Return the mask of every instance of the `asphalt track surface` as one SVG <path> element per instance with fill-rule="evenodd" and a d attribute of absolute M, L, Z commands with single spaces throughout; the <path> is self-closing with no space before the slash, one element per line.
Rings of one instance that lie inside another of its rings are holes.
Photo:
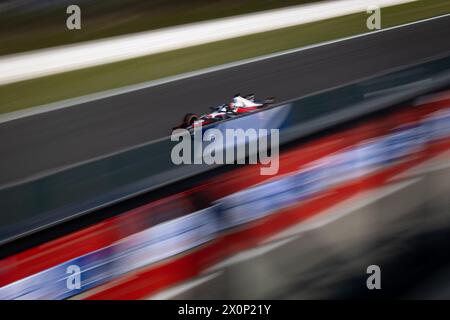
<path fill-rule="evenodd" d="M 246 93 L 252 92 L 261 97 L 274 96 L 280 102 L 362 78 L 393 68 L 418 62 L 424 59 L 450 52 L 450 16 L 437 19 L 306 50 L 169 83 L 95 101 L 68 108 L 28 117 L 0 124 L 0 186 L 15 182 L 83 161 L 166 136 L 174 125 L 178 124 L 185 113 L 190 112 L 202 113 L 208 111 L 210 107 L 226 102 L 237 92 Z"/>

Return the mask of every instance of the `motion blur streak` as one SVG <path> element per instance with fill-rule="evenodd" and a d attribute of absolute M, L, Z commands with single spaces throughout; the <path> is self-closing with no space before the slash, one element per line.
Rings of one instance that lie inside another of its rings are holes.
<path fill-rule="evenodd" d="M 1 280 L 0 297 L 11 299 L 50 298 L 54 299 L 72 297 L 94 299 L 136 299 L 149 297 L 169 287 L 202 274 L 231 256 L 264 243 L 299 223 L 308 222 L 347 200 L 360 196 L 383 195 L 337 220 L 321 224 L 319 228 L 303 231 L 302 236 L 232 264 L 224 264 L 219 268 L 223 273 L 177 292 L 179 296 L 194 298 L 226 297 L 256 298 L 345 296 L 350 293 L 331 290 L 330 286 L 346 290 L 365 277 L 365 266 L 383 263 L 389 254 L 405 254 L 403 250 L 388 245 L 381 254 L 375 249 L 383 237 L 392 236 L 397 240 L 448 227 L 448 210 L 431 211 L 423 218 L 422 207 L 438 196 L 437 208 L 441 208 L 441 196 L 448 192 L 448 169 L 441 164 L 450 162 L 446 152 L 450 149 L 450 91 L 421 99 L 419 104 L 402 108 L 355 125 L 341 132 L 295 147 L 280 156 L 280 173 L 274 178 L 260 176 L 258 166 L 247 166 L 216 177 L 196 188 L 156 202 L 71 235 L 1 261 Z M 69 291 L 65 286 L 67 265 L 79 265 L 82 270 L 82 289 Z M 415 174 L 422 179 L 409 180 L 417 168 L 430 164 L 430 160 L 438 162 L 437 173 Z M 291 272 L 289 280 L 275 270 L 278 263 L 288 263 L 286 271 Z M 420 196 L 418 192 L 429 183 L 429 179 L 434 179 L 429 192 Z M 322 266 L 313 275 L 307 272 L 318 263 Z M 413 201 L 395 201 L 415 194 Z M 329 270 L 331 266 L 344 269 L 336 274 Z M 234 274 L 230 284 L 224 280 L 230 272 Z M 255 274 L 246 280 L 242 280 L 251 269 Z M 342 254 L 337 262 L 333 251 Z M 396 290 L 395 286 L 386 288 L 388 293 Z M 66 253 L 63 257 L 54 255 L 58 251 Z M 309 287 L 298 286 L 306 281 Z M 325 282 L 328 290 L 321 291 Z M 304 237 L 314 237 L 310 242 Z M 332 232 L 321 233 L 331 228 Z M 402 178 L 401 173 L 410 174 Z"/>
<path fill-rule="evenodd" d="M 66 11 L 72 0 L 6 0 L 0 3 L 0 226 L 0 300 L 209 299 L 450 298 L 450 40 L 450 1 L 374 0 L 317 1 L 313 0 L 153 0 L 78 0 L 81 16 Z M 232 150 L 245 150 L 245 161 L 208 164 L 176 163 L 173 154 L 180 145 L 170 138 L 175 128 L 188 128 L 183 156 L 195 151 L 204 156 L 213 148 L 216 158 Z M 275 132 L 270 154 L 279 158 L 276 175 L 260 175 L 265 158 L 252 159 L 252 155 L 266 151 L 265 144 L 251 145 L 250 132 Z M 248 139 L 207 141 L 210 128 L 225 137 L 228 130 L 247 132 Z M 379 288 L 370 287 L 370 270 L 380 270 Z M 406 3 L 381 9 L 367 6 L 373 4 Z M 202 136 L 190 132 L 201 122 Z M 70 28 L 70 19 L 77 19 L 81 28 Z"/>
<path fill-rule="evenodd" d="M 317 4 L 299 6 L 242 16 L 210 21 L 129 35 L 111 39 L 104 39 L 80 45 L 48 49 L 36 52 L 27 53 L 0 58 L 0 85 L 49 75 L 138 57 L 231 38 L 273 30 L 358 12 L 364 12 L 369 5 L 375 5 L 382 7 L 416 1 L 414 0 L 346 0 L 342 1 L 329 1 Z"/>
<path fill-rule="evenodd" d="M 417 63 L 431 57 L 450 51 L 450 41 L 443 41 L 450 38 L 450 16 L 444 18 L 337 43 L 194 77 L 78 105 L 74 107 L 20 119 L 0 125 L 0 146 L 1 162 L 3 169 L 0 173 L 0 186 L 18 182 L 84 161 L 169 135 L 169 128 L 174 127 L 186 112 L 202 113 L 210 107 L 228 99 L 230 94 L 252 92 L 260 96 L 272 95 L 281 102 L 370 76 L 393 68 Z"/>

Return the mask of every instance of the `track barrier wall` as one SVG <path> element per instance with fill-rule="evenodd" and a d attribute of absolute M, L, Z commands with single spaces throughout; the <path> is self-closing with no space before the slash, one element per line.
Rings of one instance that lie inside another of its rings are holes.
<path fill-rule="evenodd" d="M 276 176 L 260 176 L 259 165 L 247 165 L 214 177 L 196 188 L 158 200 L 118 216 L 0 261 L 0 299 L 62 299 L 72 297 L 100 299 L 134 299 L 146 297 L 172 285 L 198 275 L 227 257 L 256 245 L 276 234 L 319 213 L 331 205 L 340 202 L 357 193 L 388 182 L 392 177 L 450 149 L 450 94 L 448 90 L 426 96 L 420 92 L 405 105 L 390 109 L 389 116 L 381 115 L 347 126 L 344 130 L 307 142 L 283 152 L 280 156 L 280 170 Z M 66 271 L 73 265 L 80 267 L 81 288 L 69 289 L 70 274 Z M 250 116 L 219 124 L 219 126 L 241 126 L 240 121 L 253 121 Z M 293 117 L 286 117 L 290 121 L 277 124 L 288 132 L 294 124 Z M 198 208 L 194 201 L 199 198 L 210 199 L 207 208 Z M 343 96 L 356 91 L 341 88 Z M 280 109 L 290 108 L 300 102 L 291 102 Z M 317 95 L 307 98 L 320 105 Z M 352 84 L 358 88 L 370 85 Z M 381 86 L 381 82 L 370 80 L 374 84 Z M 330 95 L 324 102 L 338 96 Z M 400 79 L 391 75 L 392 79 Z"/>

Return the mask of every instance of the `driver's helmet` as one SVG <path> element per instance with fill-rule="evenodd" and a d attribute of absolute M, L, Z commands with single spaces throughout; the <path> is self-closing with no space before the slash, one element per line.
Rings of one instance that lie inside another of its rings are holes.
<path fill-rule="evenodd" d="M 227 109 L 230 110 L 234 110 L 235 108 L 235 103 L 234 102 L 230 102 L 229 104 L 228 102 Z"/>

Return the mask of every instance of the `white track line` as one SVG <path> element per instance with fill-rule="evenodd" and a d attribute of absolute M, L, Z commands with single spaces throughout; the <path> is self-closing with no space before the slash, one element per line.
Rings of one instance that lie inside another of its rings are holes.
<path fill-rule="evenodd" d="M 444 15 L 430 18 L 370 32 L 323 42 L 316 44 L 287 50 L 276 53 L 238 61 L 195 71 L 181 74 L 160 79 L 109 90 L 55 102 L 0 115 L 0 124 L 22 118 L 75 106 L 81 104 L 103 99 L 166 84 L 215 72 L 257 62 L 312 49 L 328 45 L 381 33 L 430 21 L 443 18 L 449 17 L 450 13 Z"/>
<path fill-rule="evenodd" d="M 414 177 L 421 176 L 438 171 L 446 169 L 450 167 L 450 151 L 446 152 L 438 155 L 421 164 L 410 169 L 390 179 L 391 183 L 392 182 L 400 181 L 406 179 L 410 179 Z"/>
<path fill-rule="evenodd" d="M 236 254 L 232 256 L 205 270 L 205 273 L 213 272 L 218 271 L 227 267 L 241 262 L 247 260 L 263 255 L 284 245 L 294 240 L 297 237 L 291 237 L 291 238 L 265 244 Z"/>
<path fill-rule="evenodd" d="M 333 0 L 260 12 L 160 29 L 93 41 L 83 43 L 16 54 L 0 58 L 0 85 L 85 68 L 144 56 L 219 41 L 288 27 L 360 12 L 365 12 L 371 6 L 383 7 L 412 2 L 417 0 Z"/>
<path fill-rule="evenodd" d="M 421 180 L 421 178 L 416 178 L 408 181 L 404 181 L 394 184 L 377 188 L 376 190 L 368 191 L 358 194 L 351 198 L 330 208 L 325 210 L 317 216 L 302 222 L 266 240 L 260 245 L 256 247 L 236 254 L 218 263 L 204 271 L 204 273 L 215 272 L 235 264 L 263 255 L 284 245 L 300 237 L 302 233 L 322 227 L 380 200 L 380 199 L 397 192 Z"/>
<path fill-rule="evenodd" d="M 146 299 L 151 300 L 165 300 L 170 299 L 184 292 L 191 290 L 191 289 L 211 280 L 222 274 L 222 272 L 218 272 L 206 275 L 184 283 L 180 285 L 173 287 L 151 296 Z"/>
<path fill-rule="evenodd" d="M 378 188 L 374 190 L 362 192 L 332 207 L 325 210 L 320 214 L 298 224 L 266 240 L 265 242 L 278 241 L 292 237 L 297 237 L 302 233 L 320 228 L 354 212 L 374 203 L 386 197 L 422 180 L 422 178 L 416 178 L 406 181 L 404 181 Z"/>
<path fill-rule="evenodd" d="M 261 256 L 299 238 L 303 232 L 308 231 L 322 227 L 358 210 L 378 201 L 383 198 L 420 181 L 422 178 L 417 178 L 382 187 L 375 190 L 364 192 L 353 197 L 344 202 L 325 210 L 319 215 L 288 229 L 265 241 L 259 246 L 236 254 L 216 264 L 202 272 L 204 276 L 193 280 L 189 280 L 180 285 L 163 291 L 150 297 L 150 299 L 168 299 L 176 296 L 208 281 L 215 278 L 223 273 L 223 269 L 242 262 L 248 260 Z"/>

